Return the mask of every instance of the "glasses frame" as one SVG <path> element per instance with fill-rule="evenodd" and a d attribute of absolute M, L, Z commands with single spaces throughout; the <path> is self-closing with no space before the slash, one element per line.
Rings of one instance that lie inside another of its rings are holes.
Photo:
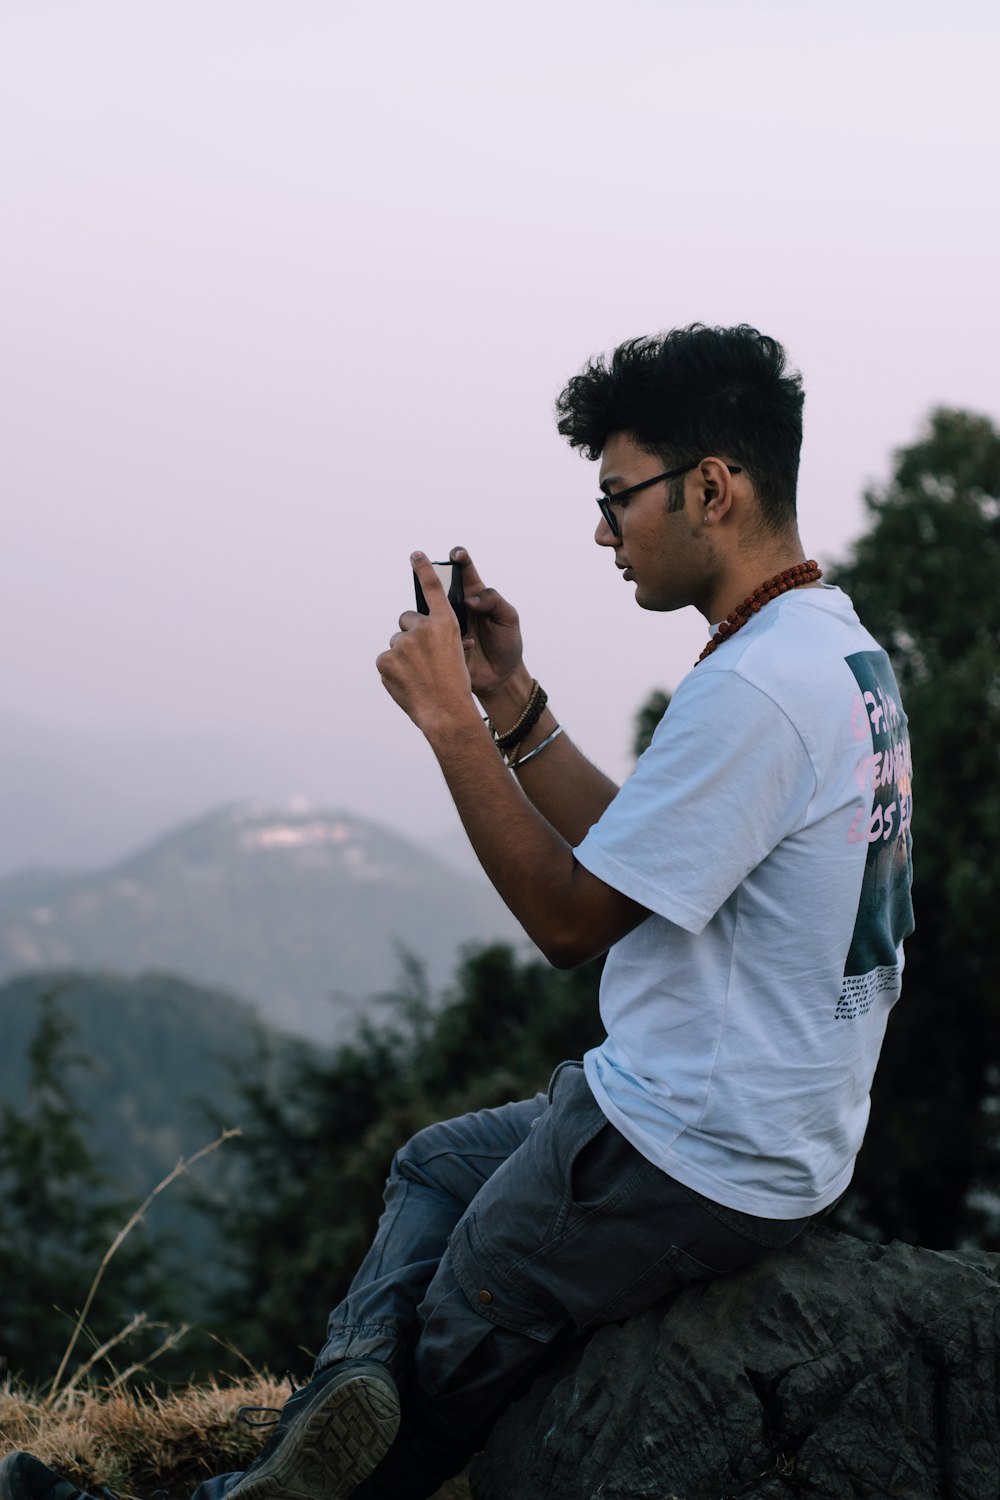
<path fill-rule="evenodd" d="M 598 507 L 613 536 L 617 537 L 621 535 L 617 518 L 610 507 L 625 503 L 636 494 L 658 483 L 679 477 L 697 468 L 702 458 L 686 465 L 662 473 L 611 495 L 603 494 L 597 498 Z M 728 471 L 735 475 L 743 472 L 743 467 L 727 464 Z"/>

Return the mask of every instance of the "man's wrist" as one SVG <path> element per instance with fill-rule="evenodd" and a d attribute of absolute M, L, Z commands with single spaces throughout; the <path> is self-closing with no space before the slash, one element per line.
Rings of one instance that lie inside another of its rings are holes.
<path fill-rule="evenodd" d="M 503 733 L 516 723 L 527 705 L 535 683 L 526 667 L 522 664 L 503 683 L 488 692 L 476 694 L 483 710 L 499 733 Z"/>
<path fill-rule="evenodd" d="M 514 720 L 497 721 L 493 715 L 497 714 L 495 703 L 490 699 L 490 714 L 486 721 L 495 744 L 511 771 L 527 757 L 532 760 L 532 751 L 555 740 L 562 731 L 548 705 L 550 696 L 533 677 L 529 686 L 528 697 Z M 503 710 L 509 715 L 516 712 L 521 700 L 519 695 L 512 705 L 508 704 Z"/>
<path fill-rule="evenodd" d="M 446 709 L 438 705 L 426 712 L 416 724 L 433 750 L 438 753 L 439 748 L 453 745 L 471 732 L 481 732 L 488 741 L 482 718 L 471 695 L 461 704 L 456 704 Z"/>

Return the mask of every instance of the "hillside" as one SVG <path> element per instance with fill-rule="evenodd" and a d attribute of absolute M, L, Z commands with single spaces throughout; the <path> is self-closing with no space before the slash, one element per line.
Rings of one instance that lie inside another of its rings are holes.
<path fill-rule="evenodd" d="M 453 969 L 456 949 L 466 942 L 515 937 L 518 928 L 485 879 L 461 875 L 413 843 L 355 815 L 297 806 L 280 810 L 241 804 L 216 811 L 167 835 L 107 869 L 83 874 L 28 872 L 0 879 L 0 981 L 22 972 L 55 968 L 110 969 L 119 973 L 163 971 L 247 996 L 269 1024 L 326 1043 L 342 1037 L 368 996 L 393 985 L 402 948 L 422 959 L 432 983 L 443 984 Z"/>
<path fill-rule="evenodd" d="M 84 1134 L 114 1189 L 134 1208 L 178 1162 L 215 1138 L 220 1127 L 240 1127 L 239 1079 L 268 1074 L 299 1045 L 262 1025 L 249 1005 L 227 994 L 197 987 L 167 975 L 147 974 L 131 979 L 75 972 L 41 972 L 0 985 L 0 1101 L 20 1114 L 29 1106 L 26 1056 L 39 1019 L 39 997 L 53 994 L 67 1022 L 68 1052 L 79 1059 L 66 1070 L 71 1093 L 85 1115 Z M 156 1201 L 145 1218 L 145 1231 L 159 1244 L 174 1244 L 165 1259 L 189 1272 L 193 1254 L 203 1267 L 192 1290 L 193 1302 L 218 1279 L 211 1274 L 214 1229 L 191 1206 L 191 1183 L 183 1179 Z M 234 1163 L 223 1151 L 199 1164 L 191 1180 L 201 1190 L 223 1195 L 234 1180 Z"/>

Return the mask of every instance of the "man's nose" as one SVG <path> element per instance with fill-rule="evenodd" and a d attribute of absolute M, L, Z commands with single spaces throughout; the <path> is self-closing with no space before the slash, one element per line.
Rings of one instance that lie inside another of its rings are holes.
<path fill-rule="evenodd" d="M 594 538 L 596 544 L 600 546 L 617 546 L 621 539 L 613 532 L 607 520 L 602 513 L 595 531 Z"/>

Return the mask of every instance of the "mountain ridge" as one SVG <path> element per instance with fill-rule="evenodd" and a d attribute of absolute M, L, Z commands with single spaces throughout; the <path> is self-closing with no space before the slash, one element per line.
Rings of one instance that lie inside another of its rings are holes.
<path fill-rule="evenodd" d="M 373 994 L 392 988 L 403 951 L 425 964 L 432 985 L 447 982 L 457 950 L 467 943 L 517 939 L 519 929 L 488 883 L 460 873 L 429 850 L 371 820 L 343 810 L 321 809 L 299 799 L 283 806 L 247 801 L 228 803 L 164 833 L 96 872 L 24 870 L 0 878 L 0 981 L 22 972 L 58 967 L 167 972 L 246 996 L 270 1025 L 326 1043 L 339 1039 Z"/>

